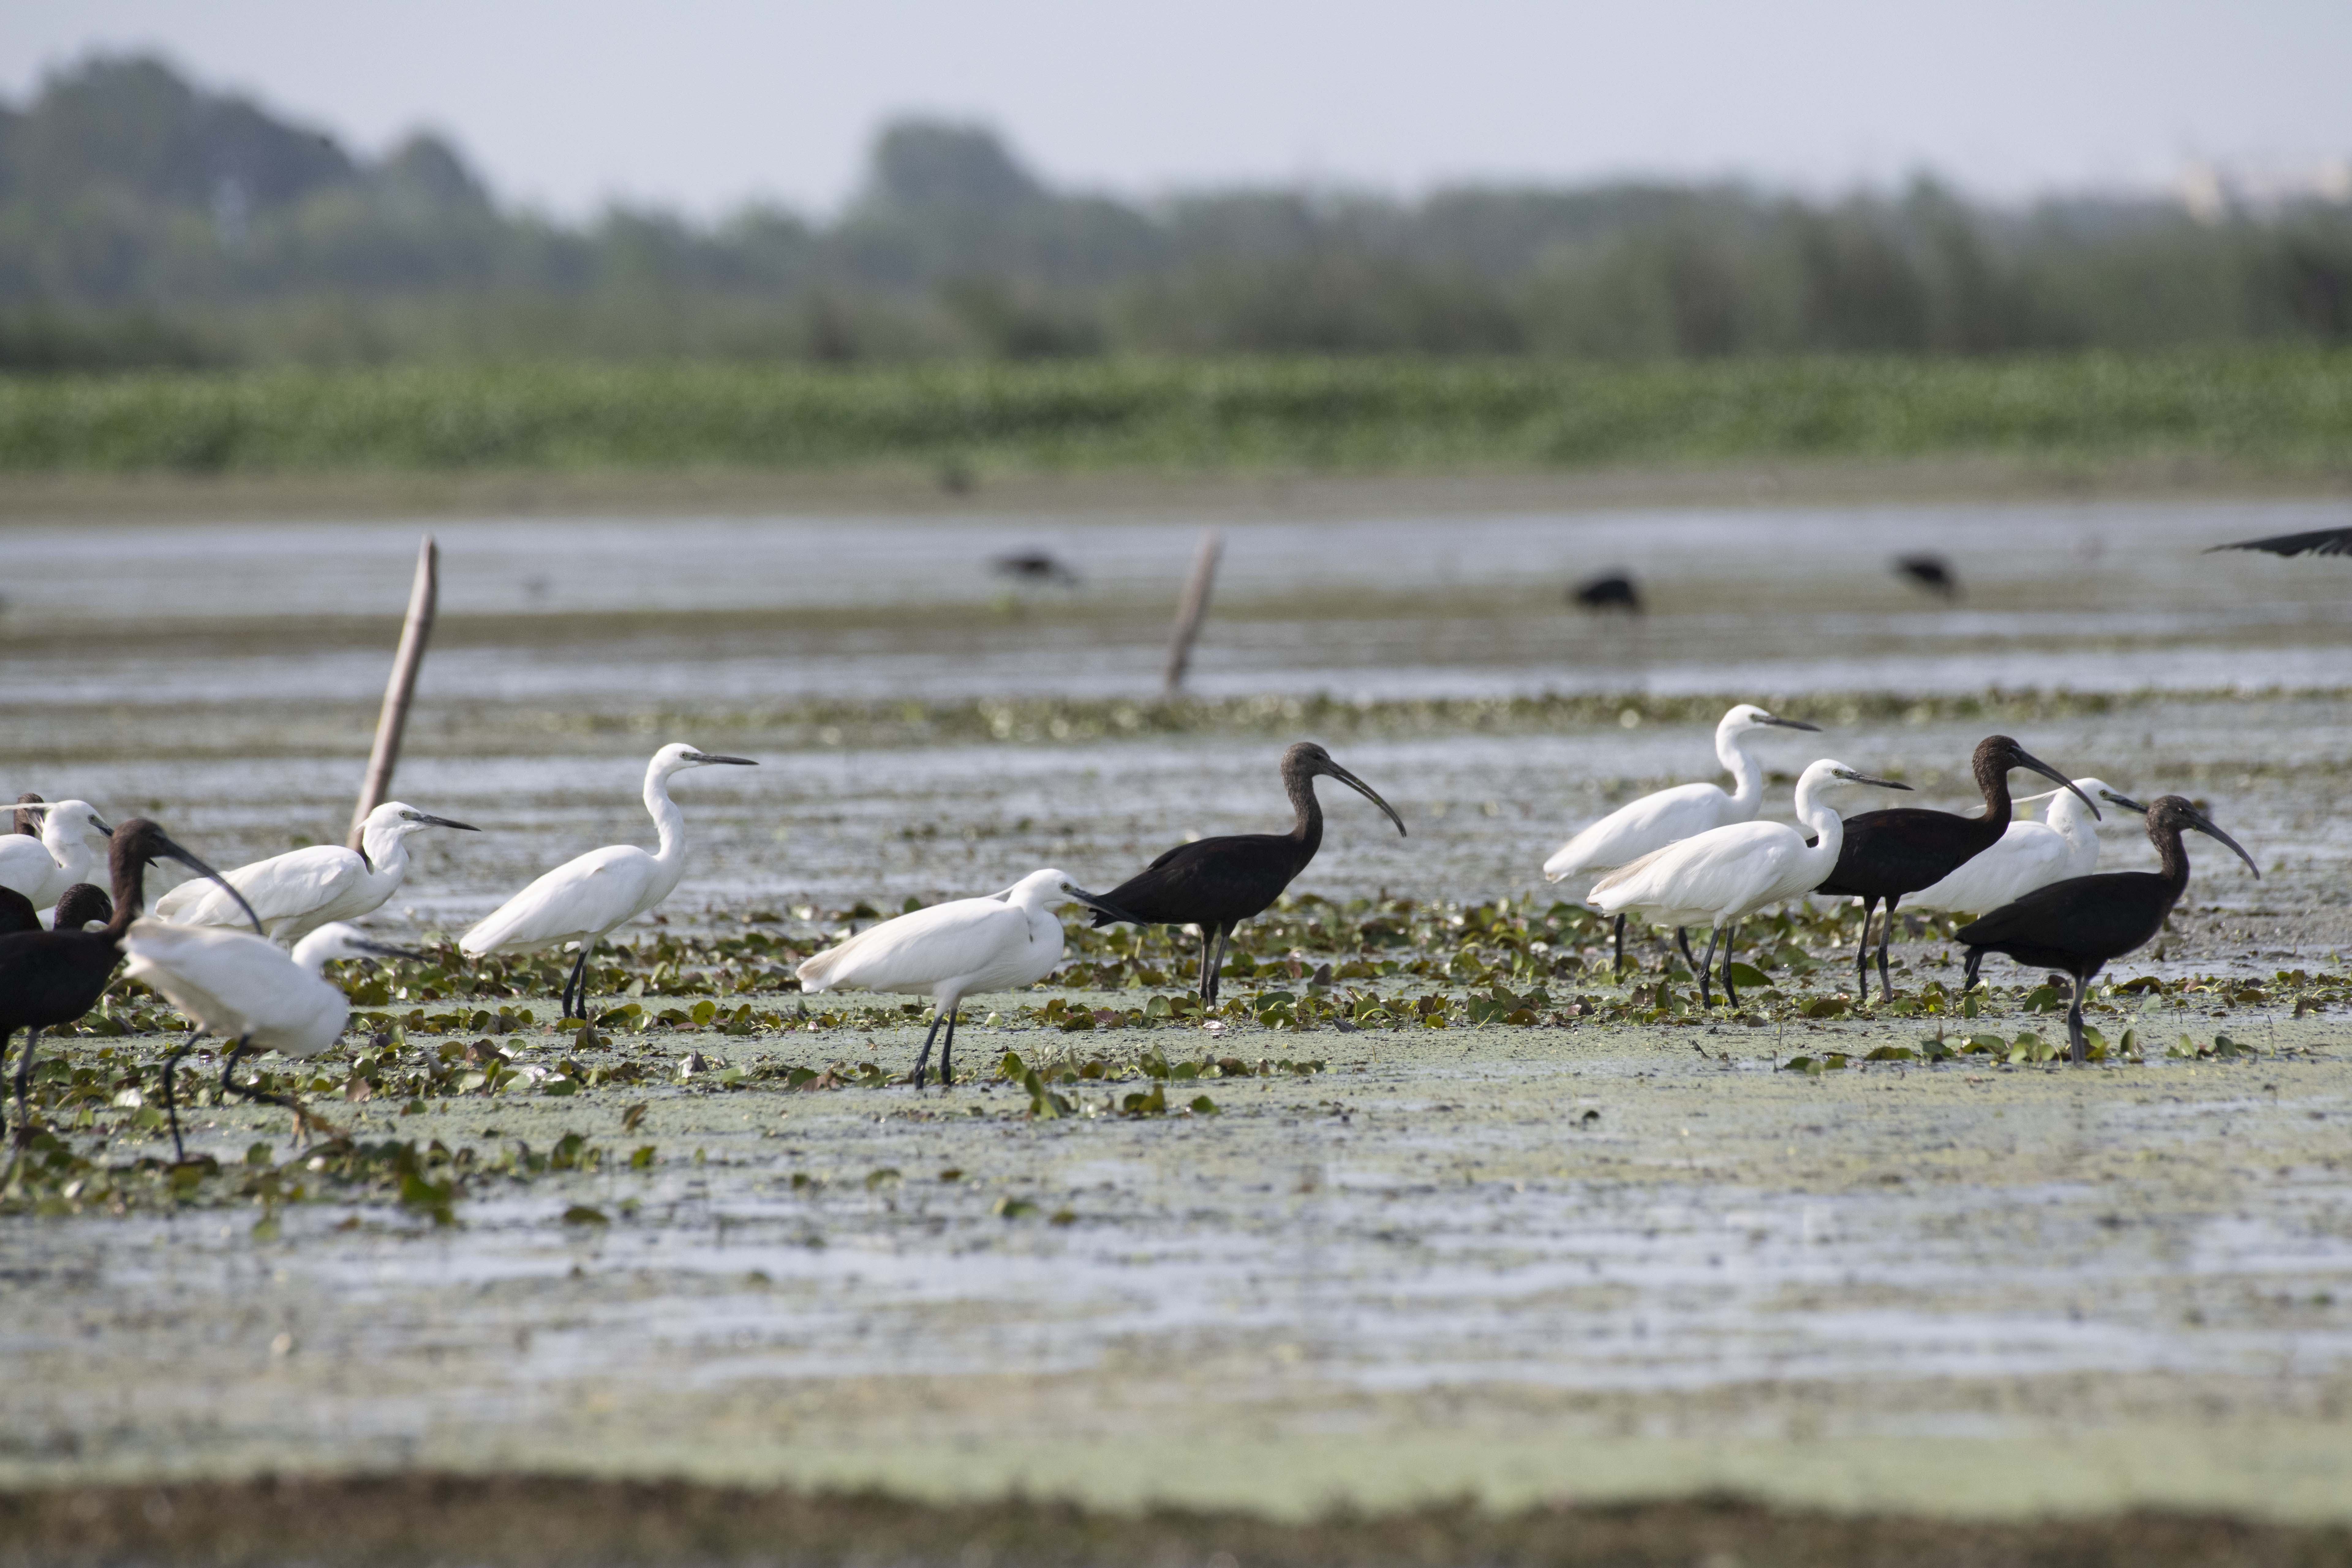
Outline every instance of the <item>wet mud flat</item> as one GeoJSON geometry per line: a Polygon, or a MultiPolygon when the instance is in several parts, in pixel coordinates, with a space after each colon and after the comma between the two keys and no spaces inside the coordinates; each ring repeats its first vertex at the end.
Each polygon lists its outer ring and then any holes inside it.
{"type": "MultiPolygon", "coordinates": [[[[1493,1510],[1730,1490],[1791,1507],[2010,1519],[2161,1508],[2302,1521],[2343,1519],[2352,1466],[2352,1032],[2340,1013],[2229,1022],[2248,1055],[2081,1067],[1864,1059],[1878,1046],[1920,1043],[1916,1019],[1361,1030],[1169,1027],[1092,1036],[1033,1026],[965,1028],[958,1088],[790,1086],[778,1070],[911,1062],[915,1027],[752,1034],[695,1042],[701,1071],[580,1093],[325,1106],[361,1138],[545,1152],[572,1133],[612,1157],[480,1189],[440,1224],[417,1206],[319,1200],[9,1222],[0,1239],[10,1295],[0,1480],[14,1487],[311,1472],[549,1472],[855,1489],[950,1504],[1019,1492],[1122,1510],[1162,1503],[1308,1519],[1336,1502],[1384,1510],[1466,1496],[1493,1510]],[[1122,1114],[1144,1042],[1169,1059],[1234,1064],[1169,1087],[1165,1114],[1122,1114]],[[1107,1059],[1110,1075],[1060,1083],[1058,1115],[998,1072],[1008,1049],[1049,1072],[1107,1059]]],[[[194,1143],[233,1164],[257,1141],[286,1159],[284,1113],[234,1106],[194,1113],[194,1143]]],[[[517,1041],[518,1061],[568,1047],[517,1041]]]]}

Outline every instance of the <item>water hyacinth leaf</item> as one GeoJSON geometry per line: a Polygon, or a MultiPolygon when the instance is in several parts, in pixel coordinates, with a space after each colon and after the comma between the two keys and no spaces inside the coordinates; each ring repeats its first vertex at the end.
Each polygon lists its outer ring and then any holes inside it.
{"type": "Polygon", "coordinates": [[[1007,1194],[999,1197],[992,1206],[991,1214],[1010,1220],[1018,1219],[1034,1215],[1039,1212],[1039,1206],[1032,1202],[1007,1194]]]}
{"type": "Polygon", "coordinates": [[[1767,988],[1771,983],[1764,972],[1746,963],[1735,962],[1728,964],[1724,971],[1726,979],[1738,988],[1767,988]]]}
{"type": "Polygon", "coordinates": [[[601,1210],[589,1205],[574,1205],[564,1209],[561,1222],[568,1226],[609,1226],[610,1217],[601,1210]]]}
{"type": "Polygon", "coordinates": [[[869,1192],[885,1186],[898,1184],[902,1179],[900,1171],[895,1167],[882,1167],[870,1172],[865,1179],[865,1185],[869,1192]]]}
{"type": "Polygon", "coordinates": [[[1221,1114],[1220,1109],[1210,1097],[1202,1094],[1192,1100],[1187,1108],[1193,1113],[1199,1115],[1216,1115],[1221,1114]]]}
{"type": "Polygon", "coordinates": [[[650,1170],[656,1162],[656,1151],[655,1145],[647,1144],[640,1146],[631,1153],[628,1163],[630,1168],[635,1170],[650,1170]]]}
{"type": "Polygon", "coordinates": [[[273,1158],[271,1144],[257,1142],[249,1145],[244,1155],[244,1163],[249,1166],[269,1166],[273,1158]]]}
{"type": "Polygon", "coordinates": [[[624,1109],[621,1124],[623,1131],[635,1131],[643,1122],[649,1110],[648,1102],[638,1102],[624,1109]]]}

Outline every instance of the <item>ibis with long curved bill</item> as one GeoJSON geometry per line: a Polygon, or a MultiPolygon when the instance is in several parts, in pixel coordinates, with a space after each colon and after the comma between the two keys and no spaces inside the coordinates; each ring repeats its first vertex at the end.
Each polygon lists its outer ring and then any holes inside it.
{"type": "Polygon", "coordinates": [[[1317,777],[1331,777],[1372,801],[1406,835],[1403,820],[1371,787],[1336,763],[1320,744],[1301,741],[1285,751],[1279,772],[1294,811],[1294,825],[1288,833],[1213,837],[1177,846],[1154,859],[1146,869],[1100,896],[1118,914],[1097,909],[1092,924],[1098,927],[1117,921],[1197,927],[1202,934],[1200,995],[1212,1005],[1217,1000],[1219,972],[1234,927],[1269,908],[1317,854],[1323,835],[1323,814],[1313,785],[1317,777]]]}
{"type": "Polygon", "coordinates": [[[2105,873],[2052,883],[1994,910],[1954,934],[1968,950],[1967,982],[1972,988],[1985,952],[2000,952],[2026,966],[2066,973],[2074,981],[2068,1016],[2071,1060],[2080,1064],[2088,1058],[2082,1008],[2088,983],[2107,963],[2134,952],[2154,937],[2188,886],[2190,867],[2182,839],[2183,831],[2192,829],[2215,838],[2237,854],[2259,880],[2260,871],[2246,850],[2185,797],[2165,795],[2150,804],[2146,812],[2147,830],[2159,855],[2160,871],[2105,873]]]}
{"type": "MultiPolygon", "coordinates": [[[[406,839],[414,833],[434,826],[474,832],[470,825],[425,813],[397,801],[378,805],[363,821],[359,849],[339,845],[313,845],[246,865],[226,872],[225,879],[262,920],[270,938],[294,943],[330,922],[354,921],[379,909],[402,885],[410,865],[406,839]]],[[[238,903],[210,881],[194,880],[165,892],[155,903],[156,917],[183,925],[232,927],[242,923],[238,903]]]]}

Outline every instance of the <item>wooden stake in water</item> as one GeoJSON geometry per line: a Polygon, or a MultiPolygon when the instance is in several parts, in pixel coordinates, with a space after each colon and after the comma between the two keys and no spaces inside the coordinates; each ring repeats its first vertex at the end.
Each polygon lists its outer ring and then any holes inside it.
{"type": "Polygon", "coordinates": [[[1181,689],[1194,644],[1209,605],[1213,587],[1222,552],[1222,532],[1216,528],[1205,530],[1180,607],[1164,676],[1164,691],[1171,696],[1181,689]]]}
{"type": "Polygon", "coordinates": [[[381,714],[362,792],[358,799],[349,836],[350,847],[360,848],[362,826],[367,816],[388,795],[417,678],[424,658],[437,605],[437,543],[428,533],[421,542],[412,594],[381,714]]]}

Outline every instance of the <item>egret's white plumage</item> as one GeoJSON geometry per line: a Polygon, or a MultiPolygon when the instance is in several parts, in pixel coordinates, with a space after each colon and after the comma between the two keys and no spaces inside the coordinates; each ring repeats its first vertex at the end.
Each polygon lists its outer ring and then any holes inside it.
{"type": "Polygon", "coordinates": [[[42,825],[38,838],[15,833],[0,836],[0,885],[23,894],[37,910],[48,910],[68,888],[89,879],[111,831],[88,803],[78,799],[32,805],[16,808],[38,815],[42,825]]]}
{"type": "MultiPolygon", "coordinates": [[[[1072,884],[1064,871],[1048,868],[1033,872],[999,894],[942,903],[887,920],[802,963],[796,971],[805,992],[854,989],[929,995],[936,1004],[931,1036],[946,1019],[950,1034],[941,1056],[941,1080],[950,1082],[954,1016],[963,1000],[973,994],[1026,986],[1045,977],[1062,961],[1065,933],[1055,910],[1072,900],[1101,911],[1111,907],[1072,884]]],[[[914,1075],[919,1089],[932,1041],[928,1036],[914,1075]]]]}
{"type": "Polygon", "coordinates": [[[1718,722],[1714,742],[1717,758],[1735,781],[1732,792],[1705,782],[1684,784],[1643,795],[1580,830],[1544,862],[1543,874],[1552,883],[1580,876],[1600,877],[1678,840],[1721,826],[1753,820],[1761,805],[1764,771],[1747,748],[1755,733],[1772,727],[1815,731],[1812,724],[1781,719],[1751,703],[1731,707],[1718,722]]]}
{"type": "MultiPolygon", "coordinates": [[[[240,867],[225,874],[278,942],[295,942],[328,923],[355,920],[380,908],[402,884],[410,863],[405,843],[409,834],[435,826],[474,831],[468,825],[425,814],[398,801],[375,806],[362,825],[361,851],[338,845],[310,846],[240,867]]],[[[218,883],[197,878],[166,892],[155,904],[155,916],[178,924],[228,927],[245,924],[244,913],[218,883]]]]}
{"type": "MultiPolygon", "coordinates": [[[[1941,880],[1903,900],[1910,910],[1979,914],[2002,907],[2036,889],[2059,880],[2092,875],[2098,862],[2099,843],[2089,806],[2070,791],[2059,790],[2019,801],[2049,800],[2044,822],[2017,817],[1996,844],[1969,858],[1941,880]]],[[[2095,778],[2074,780],[2076,788],[2143,816],[2147,808],[2095,778]]]]}
{"type": "Polygon", "coordinates": [[[684,872],[683,816],[668,794],[668,780],[681,771],[712,764],[757,765],[748,759],[705,753],[683,743],[673,743],[654,753],[645,775],[643,799],[656,824],[659,847],[652,854],[634,846],[612,846],[591,851],[545,873],[464,934],[458,945],[469,956],[530,952],[572,941],[580,942],[580,954],[562,996],[568,1016],[574,1016],[584,996],[586,963],[595,943],[614,928],[657,907],[674,890],[684,872]]]}
{"type": "Polygon", "coordinates": [[[1603,877],[1593,887],[1589,901],[1609,913],[1638,912],[1655,923],[1683,926],[1706,924],[1716,931],[1701,970],[1703,995],[1714,956],[1727,930],[1754,910],[1795,898],[1811,889],[1834,869],[1843,843],[1843,821],[1823,796],[1840,783],[1860,783],[1901,790],[1910,786],[1864,775],[1832,759],[1810,763],[1797,782],[1794,803],[1797,818],[1817,837],[1810,847],[1803,829],[1778,823],[1747,822],[1715,828],[1662,847],[1603,877]]]}

